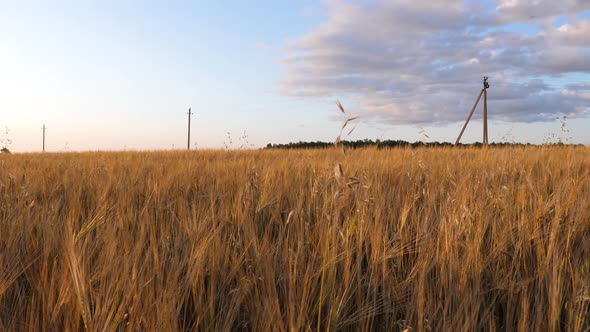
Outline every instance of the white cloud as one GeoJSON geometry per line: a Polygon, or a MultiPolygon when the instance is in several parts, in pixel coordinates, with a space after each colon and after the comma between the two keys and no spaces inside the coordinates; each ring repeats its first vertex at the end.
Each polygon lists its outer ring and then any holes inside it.
{"type": "Polygon", "coordinates": [[[312,98],[341,96],[356,100],[361,112],[389,119],[394,123],[442,123],[463,120],[479,91],[478,81],[485,75],[490,77],[492,87],[489,92],[490,113],[492,117],[509,121],[537,121],[552,120],[560,113],[586,115],[590,103],[579,86],[568,87],[576,93],[565,95],[546,82],[548,76],[557,77],[569,73],[590,73],[590,63],[587,59],[590,31],[590,20],[571,20],[559,28],[546,23],[561,15],[571,15],[590,7],[590,2],[569,0],[559,2],[540,0],[535,1],[505,0],[486,5],[479,2],[467,3],[461,0],[444,0],[421,2],[405,0],[349,2],[332,0],[328,2],[329,20],[310,33],[290,41],[283,63],[288,72],[281,82],[282,93],[312,98]],[[506,29],[506,24],[518,23],[535,24],[540,31],[533,35],[516,32],[512,29],[506,29]],[[542,23],[531,22],[530,16],[538,17],[542,23]]]}
{"type": "Polygon", "coordinates": [[[271,45],[267,44],[263,42],[256,42],[255,45],[256,48],[262,50],[274,50],[275,48],[271,45]]]}

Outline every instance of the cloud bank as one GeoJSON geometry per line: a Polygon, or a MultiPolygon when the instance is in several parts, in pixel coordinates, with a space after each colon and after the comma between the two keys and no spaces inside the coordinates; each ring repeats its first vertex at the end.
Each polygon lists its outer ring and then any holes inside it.
{"type": "Polygon", "coordinates": [[[590,10],[590,2],[586,0],[503,0],[493,1],[433,0],[429,1],[391,0],[387,1],[328,1],[328,20],[313,32],[289,41],[283,63],[287,71],[280,85],[282,93],[306,98],[341,97],[354,101],[359,112],[380,117],[397,124],[440,124],[464,120],[479,91],[482,76],[489,76],[492,87],[488,94],[491,119],[521,122],[550,121],[563,113],[571,117],[584,117],[590,113],[590,85],[577,82],[566,85],[556,83],[568,77],[590,77],[590,17],[583,12],[590,10]]]}

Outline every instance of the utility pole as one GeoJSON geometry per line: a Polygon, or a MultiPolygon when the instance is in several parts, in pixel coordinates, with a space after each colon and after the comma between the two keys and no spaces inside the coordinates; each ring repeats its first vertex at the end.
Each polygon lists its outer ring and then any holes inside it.
{"type": "Polygon", "coordinates": [[[484,77],[483,82],[483,87],[463,127],[455,143],[456,146],[459,142],[478,104],[483,94],[484,97],[484,104],[483,125],[483,137],[482,141],[483,145],[488,145],[488,135],[487,112],[487,90],[490,86],[488,82],[488,77],[484,77]]]}
{"type": "Polygon", "coordinates": [[[484,120],[483,127],[483,144],[486,145],[489,143],[488,140],[488,132],[487,111],[487,88],[489,88],[489,84],[487,81],[487,77],[485,77],[484,80],[484,105],[483,122],[484,120]]]}
{"type": "Polygon", "coordinates": [[[44,124],[42,128],[43,130],[43,147],[42,151],[45,152],[45,137],[46,127],[44,124]]]}
{"type": "Polygon", "coordinates": [[[188,133],[187,146],[187,150],[190,150],[190,138],[191,122],[191,118],[192,112],[191,114],[191,109],[189,106],[188,115],[188,133]]]}

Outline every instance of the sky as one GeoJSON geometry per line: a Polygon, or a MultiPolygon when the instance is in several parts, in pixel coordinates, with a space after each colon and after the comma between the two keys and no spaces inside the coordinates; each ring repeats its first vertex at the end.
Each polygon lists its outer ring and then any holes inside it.
{"type": "MultiPolygon", "coordinates": [[[[343,116],[334,102],[339,99],[350,116],[359,116],[356,129],[347,139],[398,139],[454,142],[480,90],[482,77],[489,76],[488,105],[490,142],[524,142],[537,143],[565,141],[590,145],[590,0],[505,0],[459,1],[361,0],[203,1],[0,1],[0,139],[10,138],[13,152],[33,152],[42,150],[42,125],[46,125],[46,150],[56,151],[184,149],[187,143],[187,109],[193,108],[191,144],[193,148],[258,148],[270,143],[305,141],[332,141],[339,134],[343,116]]],[[[482,105],[478,107],[461,142],[482,141],[482,105]]]]}

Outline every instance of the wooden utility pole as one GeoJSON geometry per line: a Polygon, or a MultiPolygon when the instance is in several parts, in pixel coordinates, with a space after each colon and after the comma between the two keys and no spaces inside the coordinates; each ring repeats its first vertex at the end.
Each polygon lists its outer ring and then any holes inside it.
{"type": "Polygon", "coordinates": [[[483,144],[486,145],[489,143],[488,140],[488,131],[487,112],[487,88],[485,88],[484,91],[484,106],[483,129],[483,144]]]}
{"type": "Polygon", "coordinates": [[[192,112],[191,114],[191,109],[189,106],[188,115],[188,133],[187,146],[187,150],[190,150],[190,138],[191,122],[191,118],[192,112]]]}
{"type": "Polygon", "coordinates": [[[488,77],[484,77],[483,82],[483,87],[463,127],[455,143],[456,146],[459,142],[473,114],[483,94],[484,97],[484,104],[483,125],[483,137],[482,141],[483,145],[488,145],[488,136],[487,113],[487,89],[489,88],[488,77]]]}
{"type": "Polygon", "coordinates": [[[42,128],[43,130],[43,144],[42,151],[45,152],[45,137],[46,127],[44,124],[42,128]]]}

